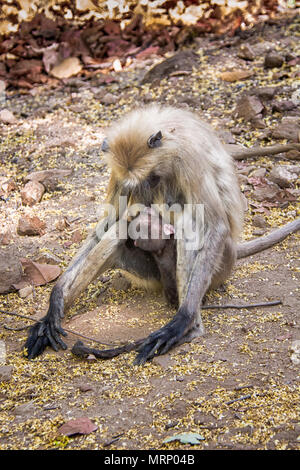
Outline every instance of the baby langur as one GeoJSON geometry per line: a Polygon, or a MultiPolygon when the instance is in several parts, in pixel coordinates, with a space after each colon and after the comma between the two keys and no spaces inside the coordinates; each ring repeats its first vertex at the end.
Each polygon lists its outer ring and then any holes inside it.
{"type": "Polygon", "coordinates": [[[178,305],[178,297],[176,283],[176,245],[174,237],[175,230],[173,225],[165,223],[164,222],[160,214],[157,214],[152,208],[145,208],[136,219],[138,232],[140,235],[143,234],[143,238],[140,237],[135,239],[134,244],[137,247],[152,254],[160,273],[160,277],[166,299],[172,305],[178,305]]]}

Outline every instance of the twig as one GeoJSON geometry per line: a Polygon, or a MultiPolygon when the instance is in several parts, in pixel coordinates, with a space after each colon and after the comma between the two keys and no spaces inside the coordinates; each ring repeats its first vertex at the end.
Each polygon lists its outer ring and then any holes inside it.
{"type": "Polygon", "coordinates": [[[225,146],[227,150],[232,156],[236,160],[241,160],[255,157],[273,155],[290,151],[291,150],[300,150],[300,144],[296,143],[290,143],[292,144],[280,145],[276,145],[263,147],[243,148],[236,145],[228,144],[225,146]]]}
{"type": "Polygon", "coordinates": [[[251,394],[247,394],[247,395],[242,396],[238,398],[231,400],[225,403],[228,405],[236,402],[239,401],[245,400],[252,397],[252,395],[251,394]]]}
{"type": "Polygon", "coordinates": [[[215,305],[205,305],[200,308],[202,309],[228,309],[230,308],[235,309],[254,308],[259,307],[272,306],[281,304],[283,303],[280,300],[274,301],[260,303],[250,304],[237,305],[233,304],[215,305]]]}
{"type": "MultiPolygon", "coordinates": [[[[64,330],[68,333],[78,336],[79,336],[93,342],[106,346],[116,346],[116,344],[110,343],[100,342],[102,341],[97,340],[71,330],[64,328],[64,330]]],[[[9,315],[15,316],[29,320],[29,321],[41,323],[41,320],[32,319],[31,317],[16,313],[17,312],[10,312],[2,310],[0,310],[0,313],[3,313],[9,315]]]]}
{"type": "Polygon", "coordinates": [[[29,328],[31,326],[29,325],[28,325],[20,327],[9,327],[8,325],[4,325],[4,328],[10,331],[21,331],[29,328]]]}
{"type": "MultiPolygon", "coordinates": [[[[83,338],[101,345],[117,348],[125,348],[124,352],[128,352],[135,349],[143,343],[146,338],[144,338],[128,344],[120,343],[118,345],[111,343],[106,343],[71,330],[64,328],[66,332],[83,338]]],[[[275,301],[261,303],[249,304],[237,305],[233,304],[215,305],[204,305],[201,307],[203,310],[208,309],[244,309],[260,307],[272,306],[281,304],[283,303],[279,300],[275,301]]],[[[41,320],[32,319],[31,317],[14,312],[10,312],[2,310],[0,310],[0,313],[18,317],[23,318],[32,322],[37,322],[41,323],[41,320]]],[[[24,327],[15,328],[4,325],[4,328],[11,331],[19,331],[24,330],[30,327],[30,325],[22,326],[24,327]]],[[[80,351],[79,351],[82,347],[82,343],[80,342],[74,345],[78,356],[80,351]]],[[[106,357],[114,357],[111,354],[112,350],[106,350],[101,352],[102,354],[104,353],[106,357]]],[[[114,353],[116,352],[114,349],[114,353]]]]}

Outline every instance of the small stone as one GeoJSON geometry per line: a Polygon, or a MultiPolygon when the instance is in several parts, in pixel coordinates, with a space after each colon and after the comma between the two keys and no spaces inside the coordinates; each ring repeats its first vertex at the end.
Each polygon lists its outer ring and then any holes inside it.
{"type": "Polygon", "coordinates": [[[261,229],[265,229],[268,225],[266,221],[262,215],[257,214],[253,217],[252,221],[253,225],[261,229]]]}
{"type": "Polygon", "coordinates": [[[114,94],[108,93],[101,98],[101,103],[109,105],[111,104],[115,104],[118,100],[118,97],[113,95],[114,94]]]}
{"type": "Polygon", "coordinates": [[[290,349],[292,353],[291,356],[291,361],[292,361],[294,365],[300,365],[300,340],[296,340],[291,343],[290,349]]]}
{"type": "Polygon", "coordinates": [[[0,367],[0,383],[3,382],[8,382],[10,381],[12,376],[13,366],[9,365],[4,365],[0,367]]]}
{"type": "Polygon", "coordinates": [[[255,59],[256,55],[254,49],[247,43],[241,45],[237,55],[241,58],[244,59],[249,60],[251,61],[255,59]]]}
{"type": "Polygon", "coordinates": [[[30,402],[25,403],[16,407],[13,411],[13,414],[21,416],[32,415],[35,410],[35,405],[34,401],[30,401],[30,402]]]}
{"type": "Polygon", "coordinates": [[[29,296],[33,291],[33,287],[31,286],[27,286],[23,288],[21,288],[18,292],[18,294],[20,298],[25,298],[29,296]]]}
{"type": "Polygon", "coordinates": [[[45,191],[45,190],[44,186],[40,183],[36,181],[29,181],[24,187],[21,192],[21,196],[22,202],[25,205],[33,206],[35,204],[41,201],[43,195],[45,191]]]}
{"type": "Polygon", "coordinates": [[[271,171],[268,176],[269,179],[283,188],[287,188],[291,186],[296,182],[298,178],[297,174],[290,171],[286,168],[283,166],[275,166],[271,171]]]}
{"type": "Polygon", "coordinates": [[[0,112],[0,121],[4,123],[5,124],[15,124],[17,121],[16,117],[14,116],[12,112],[7,109],[2,109],[0,112]]]}
{"type": "Polygon", "coordinates": [[[264,168],[258,168],[251,173],[251,177],[260,178],[264,178],[266,174],[266,169],[264,168]]]}
{"type": "Polygon", "coordinates": [[[259,99],[255,96],[248,96],[246,95],[241,97],[236,106],[235,112],[237,116],[243,118],[248,121],[258,117],[262,111],[263,111],[264,107],[259,99]]]}
{"type": "Polygon", "coordinates": [[[272,51],[265,56],[264,66],[267,68],[271,68],[280,67],[283,65],[284,61],[284,57],[280,54],[276,52],[272,51]]]}
{"type": "Polygon", "coordinates": [[[36,216],[22,215],[24,216],[21,216],[18,222],[17,233],[20,235],[27,235],[29,236],[42,235],[46,226],[45,222],[42,221],[36,216]]]}
{"type": "Polygon", "coordinates": [[[281,100],[283,101],[278,101],[273,103],[272,106],[272,111],[275,112],[279,112],[281,113],[293,110],[293,109],[297,108],[297,104],[290,100],[281,100]]]}
{"type": "Polygon", "coordinates": [[[294,117],[288,116],[290,117],[284,117],[282,120],[272,132],[272,137],[276,139],[286,139],[290,140],[294,142],[298,142],[300,139],[300,120],[298,117],[294,117]]]}
{"type": "Polygon", "coordinates": [[[0,364],[5,364],[6,362],[6,345],[4,341],[2,340],[0,340],[0,364]]]}
{"type": "Polygon", "coordinates": [[[280,189],[278,185],[272,183],[268,185],[268,186],[260,188],[257,187],[254,192],[255,199],[260,202],[265,200],[268,201],[274,202],[278,193],[280,189]]]}
{"type": "Polygon", "coordinates": [[[274,96],[275,95],[278,88],[276,87],[258,87],[250,90],[251,95],[255,95],[259,98],[263,100],[271,100],[274,96]]]}

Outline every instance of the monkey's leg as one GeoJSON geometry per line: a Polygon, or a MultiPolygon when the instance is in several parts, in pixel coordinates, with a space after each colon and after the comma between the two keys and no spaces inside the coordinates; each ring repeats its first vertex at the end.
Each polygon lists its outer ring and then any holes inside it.
{"type": "Polygon", "coordinates": [[[66,349],[66,346],[59,335],[67,335],[61,327],[61,320],[64,315],[64,310],[83,292],[90,282],[102,272],[113,266],[117,255],[118,249],[125,241],[118,238],[118,223],[112,225],[99,242],[95,231],[91,237],[85,243],[69,267],[60,278],[54,287],[50,296],[50,303],[48,311],[45,317],[31,328],[28,338],[25,344],[27,351],[28,358],[31,359],[41,354],[48,345],[57,351],[59,348],[66,349]]]}
{"type": "Polygon", "coordinates": [[[187,250],[185,237],[181,240],[177,240],[177,273],[179,297],[179,308],[173,319],[165,326],[150,335],[139,349],[139,353],[135,362],[137,364],[142,364],[156,354],[161,354],[166,353],[173,345],[189,340],[203,329],[202,324],[200,310],[202,299],[209,287],[211,283],[213,276],[218,270],[224,251],[228,230],[223,221],[221,220],[213,227],[208,227],[204,237],[203,247],[197,251],[187,250]],[[183,272],[183,283],[180,279],[183,272]]]}

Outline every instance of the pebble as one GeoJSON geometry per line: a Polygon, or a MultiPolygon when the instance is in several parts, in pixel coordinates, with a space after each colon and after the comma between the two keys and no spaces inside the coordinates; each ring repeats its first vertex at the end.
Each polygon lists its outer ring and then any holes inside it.
{"type": "Polygon", "coordinates": [[[0,366],[0,383],[3,382],[8,382],[10,381],[12,376],[13,366],[9,365],[2,365],[4,366],[0,366]]]}
{"type": "Polygon", "coordinates": [[[0,121],[4,123],[5,124],[15,124],[17,121],[16,117],[14,116],[12,112],[7,109],[2,109],[0,112],[0,121]]]}
{"type": "Polygon", "coordinates": [[[40,183],[36,181],[29,181],[29,182],[25,184],[24,188],[21,191],[21,196],[22,202],[25,206],[26,205],[32,206],[41,201],[43,195],[45,191],[45,187],[40,183]]]}

